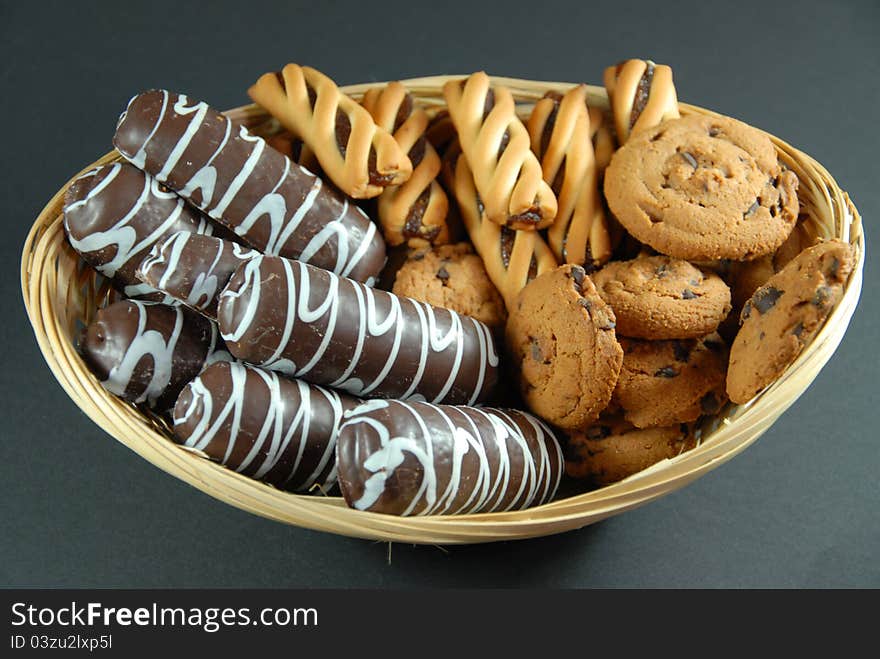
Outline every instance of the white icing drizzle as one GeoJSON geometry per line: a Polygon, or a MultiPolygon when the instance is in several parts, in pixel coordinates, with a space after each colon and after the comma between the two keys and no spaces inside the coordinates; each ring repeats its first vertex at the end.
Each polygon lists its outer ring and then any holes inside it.
{"type": "Polygon", "coordinates": [[[362,495],[351,504],[358,510],[370,510],[385,493],[388,481],[409,455],[417,461],[421,481],[400,514],[405,515],[458,514],[518,509],[546,502],[554,495],[561,480],[563,458],[560,445],[548,427],[528,413],[487,408],[440,406],[423,403],[416,404],[399,401],[370,401],[346,413],[340,433],[344,435],[376,438],[357,442],[354,469],[362,469],[370,475],[364,479],[362,495]],[[362,457],[358,451],[369,441],[370,454],[362,457]],[[512,466],[522,462],[522,471],[514,474],[512,466]],[[392,419],[391,427],[383,422],[383,418],[392,419]],[[353,429],[360,424],[372,430],[353,429]],[[511,485],[518,482],[516,491],[510,492],[511,485]],[[530,442],[521,426],[532,435],[530,442]],[[372,414],[379,410],[388,410],[382,414],[372,414]],[[457,497],[461,502],[453,509],[457,497]]]}
{"type": "MultiPolygon", "coordinates": [[[[138,151],[130,160],[141,168],[145,164],[147,147],[156,134],[158,128],[170,113],[183,117],[190,116],[186,127],[179,139],[171,146],[167,159],[155,178],[165,183],[186,150],[206,121],[212,122],[215,114],[226,121],[226,134],[203,166],[192,174],[188,180],[175,186],[181,195],[193,201],[192,196],[197,189],[202,189],[201,201],[196,205],[214,219],[228,226],[259,250],[272,255],[287,255],[346,276],[351,274],[367,253],[376,233],[376,227],[362,210],[344,200],[339,216],[328,222],[324,217],[314,223],[323,227],[306,242],[299,254],[292,254],[288,243],[311,212],[323,212],[314,207],[322,186],[322,180],[303,167],[297,167],[297,176],[311,177],[312,181],[308,194],[295,208],[288,208],[285,197],[276,191],[293,176],[290,159],[285,158],[285,166],[273,189],[255,202],[249,210],[236,208],[234,213],[229,213],[229,206],[238,198],[262,163],[267,144],[263,139],[250,133],[244,126],[239,127],[238,137],[245,142],[253,143],[254,147],[220,199],[212,206],[218,175],[213,163],[227,145],[232,128],[231,121],[202,102],[190,105],[187,97],[182,94],[171,104],[169,93],[163,90],[163,103],[157,122],[138,151]],[[350,208],[363,219],[363,235],[353,253],[349,254],[352,233],[343,222],[350,208]],[[261,241],[251,234],[254,225],[264,217],[268,223],[268,239],[261,241]],[[335,255],[335,263],[327,263],[325,258],[313,260],[328,243],[334,247],[328,252],[335,255]]],[[[370,275],[366,285],[372,285],[376,279],[370,275]]]]}
{"type": "Polygon", "coordinates": [[[468,395],[467,404],[474,404],[483,392],[488,369],[498,367],[499,359],[490,330],[477,320],[410,299],[375,290],[355,281],[314,269],[301,262],[260,256],[253,257],[245,266],[241,285],[224,289],[220,299],[229,298],[229,304],[241,305],[240,298],[246,299],[244,309],[236,309],[237,325],[230,326],[228,319],[221,320],[221,331],[226,342],[239,342],[250,331],[274,332],[276,328],[263,328],[268,311],[261,311],[264,301],[263,287],[271,287],[271,303],[286,304],[283,329],[271,339],[275,344],[270,356],[262,358],[243,352],[240,358],[264,367],[309,380],[314,367],[325,358],[329,347],[343,340],[336,335],[351,328],[336,326],[342,305],[358,304],[357,341],[352,359],[342,374],[327,382],[320,382],[359,395],[382,395],[389,375],[397,367],[396,377],[401,377],[399,358],[402,345],[420,345],[420,353],[409,383],[405,391],[392,394],[406,400],[425,395],[424,376],[428,372],[437,378],[444,360],[439,355],[451,356],[442,386],[431,398],[431,402],[443,402],[459,379],[463,363],[470,367],[477,365],[477,381],[468,395]],[[391,343],[379,373],[369,382],[364,381],[363,370],[359,367],[367,337],[389,339],[391,343]],[[297,323],[311,325],[318,322],[326,326],[320,343],[312,353],[304,355],[292,337],[297,323]],[[312,278],[318,273],[329,280],[329,289],[315,309],[307,307],[314,284],[312,278]],[[263,273],[264,265],[274,262],[282,264],[286,301],[282,296],[281,278],[263,273]],[[476,339],[465,344],[465,325],[471,323],[473,327],[469,334],[476,339]],[[300,357],[302,365],[298,366],[291,351],[300,357]]]}
{"type": "MultiPolygon", "coordinates": [[[[177,163],[194,136],[208,111],[207,105],[197,104],[193,106],[187,106],[187,97],[180,94],[173,107],[175,112],[180,115],[194,114],[193,118],[188,125],[185,132],[175,145],[167,158],[163,167],[156,175],[158,179],[164,181],[177,163]]],[[[168,103],[163,103],[163,108],[160,114],[160,122],[166,108],[168,103]]]]}
{"type": "Polygon", "coordinates": [[[140,396],[133,402],[146,404],[153,406],[169,385],[173,369],[173,354],[184,326],[184,317],[182,309],[174,306],[175,320],[171,335],[166,339],[160,331],[146,328],[148,317],[148,303],[132,300],[131,303],[136,307],[138,314],[138,322],[135,335],[128,346],[122,360],[112,368],[103,384],[110,392],[118,396],[123,396],[132,379],[136,367],[143,357],[149,356],[152,360],[153,370],[151,380],[140,396]]]}
{"type": "MultiPolygon", "coordinates": [[[[195,414],[199,418],[183,441],[185,446],[205,452],[213,442],[221,442],[211,450],[213,457],[226,446],[220,462],[241,473],[253,467],[253,478],[262,479],[293,451],[292,465],[288,473],[271,481],[282,488],[295,478],[298,491],[305,491],[315,484],[335,457],[337,430],[343,418],[344,403],[336,392],[296,380],[282,380],[277,374],[237,363],[229,364],[230,383],[216,392],[207,387],[200,376],[188,385],[192,396],[186,410],[175,409],[174,425],[179,435],[182,426],[192,423],[195,414]],[[325,444],[322,454],[310,473],[302,474],[303,459],[307,445],[315,442],[325,444]],[[325,429],[313,427],[313,411],[319,405],[326,407],[332,416],[329,435],[325,429]],[[236,465],[230,461],[239,442],[250,446],[244,458],[236,465]],[[260,427],[242,426],[242,418],[262,419],[260,427]],[[262,398],[260,387],[267,393],[268,407],[258,409],[254,407],[262,398]],[[295,396],[288,390],[295,386],[295,396]]],[[[336,482],[336,470],[334,466],[320,485],[331,487],[336,482]]]]}
{"type": "MultiPolygon", "coordinates": [[[[168,91],[162,91],[163,98],[162,107],[155,123],[140,149],[130,160],[138,169],[143,169],[146,162],[146,149],[147,145],[155,134],[161,123],[161,119],[165,114],[169,98],[168,91]]],[[[139,96],[135,96],[129,101],[126,112],[120,118],[118,125],[124,121],[131,106],[139,96]]]]}
{"type": "MultiPolygon", "coordinates": [[[[89,203],[103,204],[102,196],[114,196],[112,184],[122,170],[123,164],[115,163],[86,173],[83,178],[97,175],[104,169],[109,169],[109,173],[82,199],[72,203],[65,208],[64,224],[68,239],[73,248],[82,255],[110,248],[114,248],[114,255],[111,260],[102,264],[95,263],[94,259],[89,260],[98,272],[110,278],[115,277],[119,268],[131,260],[138,254],[154,245],[178,225],[182,228],[187,224],[181,217],[184,210],[184,201],[172,192],[161,190],[159,180],[142,172],[144,179],[143,187],[129,209],[108,228],[79,237],[71,230],[69,219],[74,211],[89,203]],[[164,199],[177,199],[168,215],[146,235],[138,236],[137,226],[143,223],[142,215],[147,211],[147,207],[153,198],[164,199]]],[[[157,293],[156,289],[142,284],[132,284],[125,287],[126,295],[143,295],[157,293]]],[[[192,228],[193,232],[208,235],[213,233],[213,224],[200,218],[198,224],[192,228]]]]}
{"type": "Polygon", "coordinates": [[[202,240],[194,239],[191,232],[178,232],[155,246],[139,267],[139,276],[153,283],[156,289],[168,293],[174,293],[179,300],[192,308],[202,312],[206,311],[216,299],[222,287],[226,284],[231,272],[225,271],[225,276],[221,281],[216,269],[224,255],[232,256],[243,263],[259,253],[232,242],[212,237],[202,240]],[[182,261],[182,257],[196,250],[201,250],[205,261],[211,261],[197,272],[190,272],[189,269],[195,267],[193,262],[182,261]],[[171,290],[175,280],[178,282],[190,280],[188,290],[171,290]],[[157,270],[163,274],[157,279],[151,270],[157,270]],[[190,244],[198,241],[196,245],[190,244]]]}

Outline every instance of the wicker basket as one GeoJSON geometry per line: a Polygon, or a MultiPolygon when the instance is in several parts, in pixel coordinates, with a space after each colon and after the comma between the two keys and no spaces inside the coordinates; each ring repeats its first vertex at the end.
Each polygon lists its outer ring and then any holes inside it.
{"type": "MultiPolygon", "coordinates": [[[[36,220],[23,248],[21,278],[24,300],[38,343],[51,370],[75,403],[101,428],[154,465],[216,498],[250,512],[285,523],[350,536],[391,541],[440,544],[485,542],[542,536],[579,528],[651,501],[685,485],[738,454],[758,438],[803,393],[839,345],[858,302],[861,287],[865,248],[859,213],[825,169],[806,154],[771,136],[781,158],[800,178],[799,197],[811,229],[818,236],[839,238],[857,246],[858,261],[842,300],[818,335],[778,381],[745,406],[728,406],[711,426],[703,428],[700,446],[671,460],[667,460],[613,485],[522,511],[443,517],[403,518],[348,509],[340,498],[289,494],[242,476],[172,442],[160,421],[108,393],[93,377],[74,349],[73,336],[108,296],[108,286],[81,262],[64,238],[61,212],[65,187],[54,195],[36,220]]],[[[496,82],[510,87],[524,114],[549,89],[564,91],[572,84],[495,78],[496,82]]],[[[442,86],[448,75],[403,81],[419,101],[432,108],[442,106],[442,86]]],[[[268,115],[253,105],[228,111],[229,116],[251,126],[264,122],[268,115]]],[[[590,103],[608,106],[604,88],[590,87],[590,103]]],[[[371,83],[342,89],[356,98],[379,83],[371,83]]],[[[121,159],[114,150],[83,170],[121,159]]],[[[706,110],[682,104],[682,113],[714,114],[706,110]]]]}

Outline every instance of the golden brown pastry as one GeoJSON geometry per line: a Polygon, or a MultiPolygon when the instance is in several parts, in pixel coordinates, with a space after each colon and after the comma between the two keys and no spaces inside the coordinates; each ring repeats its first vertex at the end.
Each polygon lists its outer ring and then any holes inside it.
{"type": "Polygon", "coordinates": [[[580,85],[563,94],[550,91],[536,103],[527,124],[532,150],[538,157],[541,163],[544,181],[550,185],[558,201],[557,215],[547,234],[549,244],[559,262],[581,265],[589,272],[606,262],[611,254],[611,242],[598,183],[596,165],[591,138],[591,122],[587,107],[587,85],[580,85]]]}
{"type": "Polygon", "coordinates": [[[412,172],[412,164],[404,151],[390,133],[377,126],[368,112],[351,98],[341,92],[331,79],[315,69],[288,63],[280,73],[266,73],[247,91],[251,99],[277,118],[285,128],[304,141],[315,154],[324,172],[343,192],[354,198],[370,198],[378,196],[388,186],[401,184],[409,178],[412,172]]]}
{"type": "Polygon", "coordinates": [[[672,70],[669,66],[656,64],[648,60],[631,59],[607,68],[604,73],[604,81],[612,111],[618,143],[622,145],[628,140],[630,135],[643,129],[655,126],[665,120],[679,117],[678,102],[673,80],[672,70]]]}
{"type": "Polygon", "coordinates": [[[598,177],[600,182],[616,148],[616,139],[614,134],[613,119],[609,111],[604,111],[598,108],[590,107],[589,111],[591,127],[591,135],[598,177]]]}
{"type": "Polygon", "coordinates": [[[540,163],[531,150],[528,132],[516,114],[513,96],[509,90],[501,86],[493,87],[486,72],[478,72],[463,80],[451,80],[445,84],[443,90],[451,119],[457,131],[462,150],[466,157],[485,208],[484,212],[491,222],[514,229],[531,230],[545,228],[553,222],[557,211],[557,202],[549,185],[543,180],[540,163]]]}
{"type": "Polygon", "coordinates": [[[441,168],[441,160],[434,148],[426,139],[425,132],[428,125],[428,116],[422,108],[416,107],[412,96],[400,82],[392,82],[383,88],[371,88],[365,93],[362,103],[378,126],[392,134],[400,146],[408,155],[413,167],[413,173],[407,181],[398,186],[388,186],[378,197],[378,214],[386,242],[393,247],[405,242],[412,247],[420,247],[429,244],[440,245],[450,242],[450,234],[446,221],[449,204],[446,194],[435,179],[441,168]]]}
{"type": "Polygon", "coordinates": [[[477,252],[481,256],[490,279],[502,295],[508,310],[512,308],[518,294],[527,283],[542,273],[557,267],[557,263],[550,249],[537,231],[517,231],[486,220],[481,199],[477,191],[470,168],[465,156],[454,145],[447,154],[445,175],[448,187],[453,190],[463,222],[477,252]]]}

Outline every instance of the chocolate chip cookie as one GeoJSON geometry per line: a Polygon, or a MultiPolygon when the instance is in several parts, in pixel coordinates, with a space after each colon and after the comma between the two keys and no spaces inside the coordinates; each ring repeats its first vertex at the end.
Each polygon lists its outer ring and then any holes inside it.
{"type": "Polygon", "coordinates": [[[415,299],[437,306],[453,310],[461,314],[473,317],[492,327],[502,327],[506,320],[506,308],[498,291],[489,278],[481,258],[475,254],[469,242],[413,251],[397,273],[392,292],[398,295],[415,299]]]}
{"type": "Polygon", "coordinates": [[[623,262],[611,262],[592,277],[600,296],[613,308],[617,321],[616,333],[623,336],[650,339],[699,338],[714,331],[730,311],[730,290],[719,276],[710,272],[704,272],[686,261],[665,256],[649,256],[623,262]]]}
{"type": "Polygon", "coordinates": [[[780,376],[818,332],[833,309],[843,296],[845,284],[854,267],[855,257],[852,246],[838,240],[830,240],[804,250],[756,291],[743,308],[741,315],[742,325],[732,345],[727,380],[727,393],[732,401],[739,404],[746,403],[780,376]]]}
{"type": "Polygon", "coordinates": [[[729,262],[728,272],[724,275],[730,286],[732,311],[719,328],[719,332],[728,340],[732,342],[740,326],[740,315],[743,307],[757,289],[802,251],[816,243],[816,239],[806,227],[804,221],[799,221],[789,236],[774,254],[765,256],[746,262],[729,262]]]}
{"type": "Polygon", "coordinates": [[[699,339],[652,341],[623,338],[619,339],[624,351],[623,361],[612,403],[618,406],[626,419],[638,428],[656,427],[694,421],[702,415],[716,414],[726,399],[725,382],[728,350],[718,333],[699,339]]]}
{"type": "Polygon", "coordinates": [[[798,215],[797,176],[779,164],[776,150],[767,136],[756,129],[730,118],[693,115],[670,120],[635,135],[615,153],[605,174],[604,189],[610,209],[627,230],[638,239],[664,254],[688,260],[707,260],[722,259],[749,260],[775,251],[791,232],[798,215]]]}
{"type": "Polygon", "coordinates": [[[639,429],[619,416],[608,416],[604,414],[597,422],[584,430],[570,435],[564,449],[566,474],[571,477],[587,479],[598,487],[611,484],[643,470],[662,460],[673,458],[695,447],[697,443],[688,424],[683,424],[643,429],[639,429]]]}
{"type": "Polygon", "coordinates": [[[565,265],[539,275],[520,292],[510,312],[506,328],[507,346],[519,376],[522,394],[529,409],[550,423],[564,429],[573,430],[583,428],[596,419],[609,402],[620,370],[623,352],[616,338],[614,313],[598,294],[591,280],[581,266],[565,265]]]}

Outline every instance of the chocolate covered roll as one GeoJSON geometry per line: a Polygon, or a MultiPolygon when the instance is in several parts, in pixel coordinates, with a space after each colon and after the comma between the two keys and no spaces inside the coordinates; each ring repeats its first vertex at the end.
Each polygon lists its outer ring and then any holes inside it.
{"type": "Polygon", "coordinates": [[[396,401],[370,401],[347,413],[339,434],[337,449],[339,483],[346,503],[354,509],[400,515],[444,515],[515,510],[545,503],[554,497],[561,478],[564,463],[560,444],[548,426],[533,416],[521,411],[396,401]]]}
{"type": "Polygon", "coordinates": [[[190,101],[187,97],[162,90],[152,90],[134,97],[118,123],[113,145],[133,164],[147,171],[213,218],[231,229],[249,245],[263,252],[298,259],[356,280],[372,283],[385,263],[385,245],[375,226],[363,212],[340,193],[242,127],[236,127],[229,119],[203,102],[190,101]]]}
{"type": "Polygon", "coordinates": [[[136,269],[155,244],[178,231],[211,235],[217,227],[203,214],[184,203],[183,199],[163,186],[153,177],[127,163],[115,163],[96,168],[78,177],[66,191],[63,223],[69,242],[88,264],[112,281],[115,287],[130,297],[140,297],[153,300],[163,300],[165,296],[136,278],[136,269]]]}
{"type": "Polygon", "coordinates": [[[175,439],[184,446],[204,452],[210,458],[240,473],[287,491],[304,492],[317,485],[327,491],[336,483],[336,439],[344,412],[361,404],[358,399],[297,380],[288,379],[271,372],[238,363],[216,363],[206,369],[183,389],[175,405],[173,416],[175,439]]]}
{"type": "Polygon", "coordinates": [[[417,398],[434,402],[473,403],[487,398],[497,381],[498,356],[492,335],[486,324],[454,312],[378,290],[303,263],[275,257],[257,256],[238,268],[219,298],[218,324],[229,349],[238,359],[318,384],[338,388],[362,397],[417,398]]]}
{"type": "Polygon", "coordinates": [[[130,402],[146,405],[161,412],[171,408],[182,388],[208,364],[231,358],[225,350],[214,323],[187,308],[132,300],[123,300],[97,311],[95,319],[84,331],[80,339],[79,350],[85,363],[108,391],[130,402]]]}
{"type": "Polygon", "coordinates": [[[150,286],[210,318],[216,319],[219,294],[239,265],[259,253],[235,243],[214,237],[179,232],[153,247],[150,253],[143,261],[137,271],[138,278],[150,286]]]}

